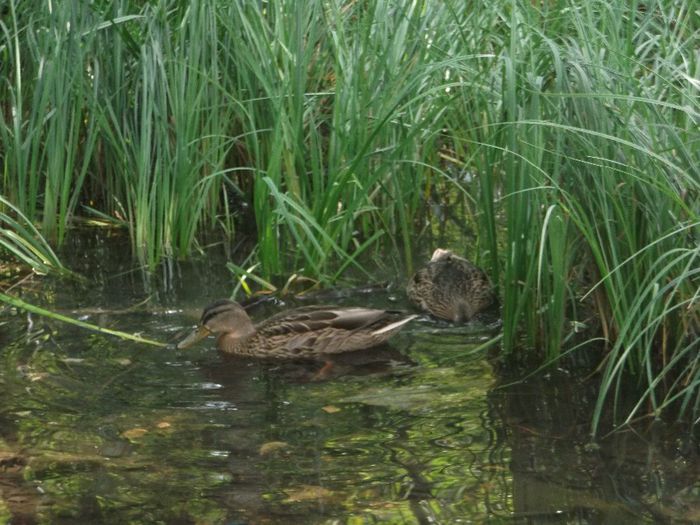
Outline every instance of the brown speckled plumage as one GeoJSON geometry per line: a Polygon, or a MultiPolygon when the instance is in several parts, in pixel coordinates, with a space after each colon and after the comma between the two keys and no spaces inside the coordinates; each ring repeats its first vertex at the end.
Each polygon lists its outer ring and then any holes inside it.
{"type": "Polygon", "coordinates": [[[237,303],[227,300],[220,300],[206,307],[203,312],[198,329],[177,347],[185,348],[210,334],[218,334],[217,347],[224,353],[263,358],[293,359],[298,358],[322,358],[334,354],[373,347],[383,343],[416,316],[376,309],[357,307],[332,307],[310,306],[280,313],[254,326],[243,308],[237,303]]]}
{"type": "Polygon", "coordinates": [[[492,285],[485,272],[465,259],[458,256],[447,250],[437,249],[433,254],[430,262],[424,267],[416,272],[407,285],[407,293],[410,300],[423,310],[428,312],[437,317],[457,322],[462,322],[470,319],[476,314],[494,304],[496,300],[492,285]]]}

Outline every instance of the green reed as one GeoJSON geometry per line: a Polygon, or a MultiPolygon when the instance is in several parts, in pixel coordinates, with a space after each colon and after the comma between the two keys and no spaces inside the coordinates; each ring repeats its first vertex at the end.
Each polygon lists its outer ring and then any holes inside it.
{"type": "Polygon", "coordinates": [[[596,433],[606,405],[616,407],[618,424],[658,415],[671,405],[697,417],[700,379],[696,339],[700,324],[698,309],[698,157],[698,142],[697,57],[690,44],[699,34],[687,6],[662,6],[654,13],[601,3],[562,10],[563,4],[540,10],[508,4],[507,9],[475,9],[465,16],[455,10],[453,34],[459,35],[453,68],[460,85],[448,121],[447,138],[460,167],[475,175],[470,183],[463,184],[477,201],[478,246],[465,249],[489,268],[503,295],[504,354],[536,352],[549,361],[584,340],[602,337],[608,342],[598,407],[592,422],[596,433]],[[623,388],[635,382],[643,395],[633,408],[622,414],[620,399],[623,388]],[[664,25],[664,17],[674,18],[674,24],[664,25]]]}
{"type": "Polygon", "coordinates": [[[413,220],[421,195],[414,191],[426,168],[424,142],[436,133],[438,120],[445,109],[434,80],[441,67],[434,64],[428,38],[439,29],[440,8],[379,2],[369,8],[338,2],[293,4],[286,2],[271,2],[265,10],[251,3],[236,3],[221,17],[231,38],[226,48],[235,71],[229,91],[237,97],[236,120],[242,130],[240,153],[251,170],[237,177],[237,184],[251,195],[257,224],[258,252],[264,275],[284,274],[301,267],[312,275],[332,280],[338,269],[354,261],[358,255],[388,233],[387,243],[400,243],[407,260],[411,261],[413,220]]]}
{"type": "Polygon", "coordinates": [[[565,18],[560,11],[513,10],[508,19],[510,38],[499,56],[500,101],[480,92],[462,99],[467,111],[479,97],[497,110],[483,112],[483,127],[465,138],[465,147],[476,146],[481,151],[473,155],[481,170],[475,194],[481,198],[482,209],[494,214],[482,220],[488,245],[501,247],[505,353],[532,348],[554,358],[576,338],[604,336],[609,348],[602,377],[601,394],[592,429],[597,430],[604,407],[612,400],[618,408],[623,385],[636,381],[644,393],[638,404],[617,420],[626,423],[643,416],[656,416],[672,403],[697,414],[700,378],[696,339],[700,321],[697,305],[698,211],[697,198],[700,188],[697,142],[698,103],[692,77],[698,71],[697,56],[690,44],[699,34],[688,11],[647,13],[601,3],[570,10],[565,18]],[[666,26],[655,17],[677,16],[676,25],[666,26]],[[674,44],[671,54],[662,48],[662,42],[674,44]],[[562,26],[567,32],[573,38],[561,38],[562,26]],[[502,231],[489,225],[503,223],[502,231]]]}
{"type": "Polygon", "coordinates": [[[0,143],[4,152],[5,170],[10,176],[6,177],[3,191],[30,220],[41,214],[43,234],[60,244],[76,207],[93,152],[96,138],[94,116],[88,109],[94,92],[88,79],[94,66],[88,51],[93,47],[92,35],[89,29],[95,21],[90,12],[79,4],[71,4],[55,11],[44,5],[37,5],[35,11],[24,5],[18,10],[17,2],[11,1],[2,9],[9,15],[2,26],[5,73],[0,91],[3,101],[0,116],[0,143]]]}
{"type": "Polygon", "coordinates": [[[101,143],[107,162],[100,166],[112,186],[106,196],[115,200],[109,206],[125,214],[136,252],[144,263],[152,266],[164,255],[186,256],[194,248],[198,233],[215,222],[220,200],[225,157],[232,142],[228,135],[228,97],[219,83],[218,26],[212,3],[204,2],[170,14],[165,3],[145,7],[140,22],[144,24],[141,41],[130,46],[119,40],[119,27],[110,27],[101,32],[102,45],[106,47],[114,40],[120,43],[114,51],[116,61],[104,63],[105,74],[111,78],[110,88],[99,92],[99,124],[104,139],[101,143]],[[134,78],[127,74],[133,61],[139,67],[130,71],[134,78]]]}
{"type": "Polygon", "coordinates": [[[40,233],[31,221],[14,205],[0,195],[0,247],[15,259],[30,267],[34,271],[41,274],[47,274],[53,272],[68,273],[46,240],[40,233]]]}

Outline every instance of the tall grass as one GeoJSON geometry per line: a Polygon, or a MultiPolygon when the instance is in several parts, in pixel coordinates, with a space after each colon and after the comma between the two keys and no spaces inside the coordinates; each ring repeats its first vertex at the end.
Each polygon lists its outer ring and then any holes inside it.
{"type": "Polygon", "coordinates": [[[203,233],[217,227],[226,235],[252,228],[258,241],[252,254],[243,254],[259,272],[259,282],[300,271],[328,283],[338,280],[348,268],[366,272],[359,261],[367,254],[392,254],[386,263],[410,271],[415,252],[446,217],[465,233],[464,245],[454,247],[487,268],[502,295],[505,355],[536,352],[546,361],[586,339],[606,341],[600,402],[593,426],[596,431],[604,409],[632,381],[640,389],[640,402],[617,419],[624,423],[674,407],[697,417],[700,404],[700,369],[697,364],[699,195],[700,191],[698,19],[691,2],[664,0],[648,3],[554,1],[537,4],[525,2],[290,1],[189,3],[171,0],[82,4],[8,1],[0,25],[0,145],[4,172],[1,192],[31,221],[41,221],[43,233],[60,243],[75,213],[99,213],[127,226],[138,258],[152,268],[162,256],[188,256],[203,233]]]}
{"type": "MultiPolygon", "coordinates": [[[[498,60],[501,69],[491,68],[501,99],[495,100],[480,92],[485,123],[461,147],[478,146],[481,177],[475,192],[488,216],[483,221],[489,247],[502,246],[504,305],[504,352],[511,353],[527,347],[544,349],[547,357],[556,357],[583,321],[589,325],[589,335],[604,337],[609,348],[602,376],[601,393],[592,428],[596,431],[607,400],[618,401],[625,383],[636,380],[644,393],[638,404],[620,420],[627,423],[642,416],[657,416],[673,402],[687,412],[698,411],[700,375],[697,358],[697,335],[700,324],[698,304],[699,208],[700,180],[698,138],[698,55],[691,42],[698,40],[698,26],[688,6],[659,4],[649,10],[595,2],[562,10],[513,9],[503,23],[509,24],[509,41],[504,41],[498,60]],[[503,232],[493,226],[502,216],[503,232]],[[485,129],[487,137],[474,137],[485,129]]],[[[462,98],[466,112],[475,106],[473,98],[462,98]]]]}
{"type": "Polygon", "coordinates": [[[266,275],[289,272],[288,259],[294,269],[302,266],[309,272],[324,279],[338,262],[348,264],[386,233],[405,252],[406,260],[411,261],[413,220],[420,202],[415,188],[424,172],[425,154],[421,148],[439,132],[439,119],[448,107],[438,93],[440,66],[431,55],[430,36],[438,32],[446,10],[438,5],[382,2],[364,6],[336,1],[299,3],[273,1],[264,9],[253,3],[234,3],[222,17],[228,33],[236,37],[225,47],[236,67],[229,92],[236,93],[239,103],[234,106],[239,124],[249,131],[242,142],[248,173],[238,178],[241,186],[251,192],[257,225],[259,255],[266,275]]]}
{"type": "MultiPolygon", "coordinates": [[[[218,26],[213,2],[201,2],[187,7],[179,6],[176,16],[169,12],[167,3],[148,5],[143,9],[140,21],[144,24],[139,42],[132,42],[130,46],[118,39],[113,61],[104,61],[102,74],[110,79],[98,93],[99,126],[102,132],[100,144],[105,158],[111,160],[101,165],[102,177],[113,183],[107,196],[115,199],[111,206],[125,213],[136,253],[151,267],[163,256],[185,256],[192,251],[202,223],[210,227],[215,222],[219,206],[225,157],[233,142],[227,134],[229,128],[230,102],[220,83],[218,26]],[[129,71],[134,62],[139,69],[129,71]]],[[[101,32],[101,45],[107,48],[119,33],[119,28],[110,27],[101,32]]],[[[123,16],[130,4],[124,3],[112,16],[123,16]]]]}
{"type": "Polygon", "coordinates": [[[4,74],[1,140],[6,177],[3,191],[31,219],[41,217],[44,234],[60,244],[79,203],[87,205],[127,223],[138,259],[151,267],[164,255],[187,255],[193,248],[202,223],[212,226],[219,208],[223,161],[233,141],[228,137],[230,97],[220,85],[218,24],[213,1],[190,6],[165,3],[147,4],[135,12],[133,4],[125,1],[101,4],[36,2],[32,6],[11,1],[9,25],[3,23],[3,54],[10,60],[4,74]]]}
{"type": "Polygon", "coordinates": [[[4,65],[0,135],[3,154],[5,177],[2,191],[32,221],[41,211],[43,235],[60,243],[64,238],[67,226],[75,209],[93,152],[96,139],[94,113],[88,111],[93,93],[87,74],[94,66],[87,51],[93,47],[92,35],[86,28],[94,19],[82,4],[67,5],[38,19],[23,5],[20,10],[15,2],[8,2],[3,8],[5,16],[0,27],[3,37],[2,53],[4,65]]]}

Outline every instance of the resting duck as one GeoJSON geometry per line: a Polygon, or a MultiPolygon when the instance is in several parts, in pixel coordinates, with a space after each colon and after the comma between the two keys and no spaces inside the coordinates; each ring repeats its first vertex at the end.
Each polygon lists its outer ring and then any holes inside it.
{"type": "Polygon", "coordinates": [[[456,322],[467,321],[496,302],[496,297],[489,279],[485,272],[465,259],[456,255],[449,250],[437,249],[433,254],[429,263],[414,274],[407,286],[407,292],[409,299],[419,307],[437,317],[456,322]]]}
{"type": "Polygon", "coordinates": [[[330,363],[330,355],[373,347],[382,344],[416,316],[397,312],[359,307],[332,307],[310,306],[282,312],[254,326],[245,310],[238,303],[228,300],[219,300],[204,308],[198,327],[193,333],[176,346],[181,349],[188,347],[211,334],[218,334],[217,348],[224,353],[259,358],[286,359],[323,359],[330,363]]]}

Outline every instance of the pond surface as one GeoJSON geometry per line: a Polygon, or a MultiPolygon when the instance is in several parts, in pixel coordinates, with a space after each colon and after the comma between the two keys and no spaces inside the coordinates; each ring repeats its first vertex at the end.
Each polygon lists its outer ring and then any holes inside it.
{"type": "MultiPolygon", "coordinates": [[[[7,308],[0,317],[0,523],[338,524],[391,523],[605,523],[700,522],[697,443],[688,436],[666,432],[620,433],[592,444],[588,436],[588,423],[596,392],[595,380],[556,369],[507,387],[496,377],[495,362],[477,347],[493,336],[493,328],[479,323],[456,327],[423,318],[409,325],[376,360],[370,351],[337,366],[326,380],[313,380],[319,364],[259,362],[224,358],[215,351],[212,340],[185,351],[156,348],[90,332],[7,308]]],[[[22,296],[29,302],[96,324],[167,342],[175,342],[196,322],[202,305],[230,294],[235,284],[216,253],[199,261],[165,268],[151,279],[134,270],[123,238],[106,239],[88,235],[74,239],[68,264],[89,278],[89,284],[37,280],[24,286],[22,296]]],[[[400,289],[336,293],[328,302],[408,308],[400,289]]],[[[259,319],[295,302],[270,302],[252,315],[259,319]]]]}

